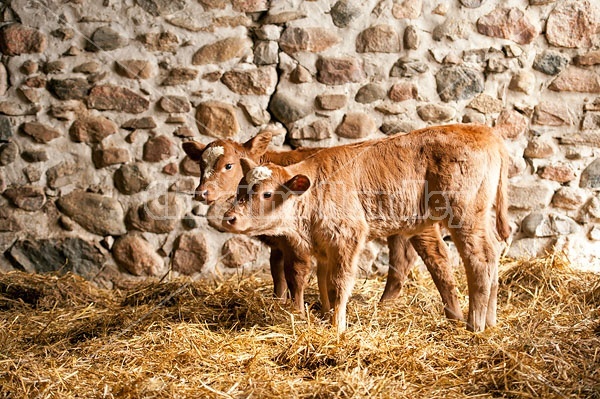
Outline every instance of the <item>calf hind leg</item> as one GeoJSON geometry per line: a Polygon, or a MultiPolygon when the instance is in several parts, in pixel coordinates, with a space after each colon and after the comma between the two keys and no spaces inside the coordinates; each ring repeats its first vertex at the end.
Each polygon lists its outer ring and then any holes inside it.
{"type": "Polygon", "coordinates": [[[417,254],[408,239],[400,235],[389,236],[387,240],[389,251],[389,269],[386,283],[384,291],[380,300],[382,302],[394,299],[398,297],[410,271],[416,260],[417,254]]]}
{"type": "Polygon", "coordinates": [[[326,259],[317,256],[317,279],[318,285],[321,304],[321,309],[322,315],[324,319],[331,309],[329,298],[328,285],[328,264],[326,259]]]}
{"type": "Polygon", "coordinates": [[[449,319],[462,320],[463,316],[458,299],[456,289],[456,284],[453,271],[449,261],[449,256],[446,244],[444,242],[441,235],[439,225],[434,225],[418,235],[412,237],[410,241],[419,255],[423,260],[441,296],[444,307],[445,316],[449,319]]]}
{"type": "Polygon", "coordinates": [[[451,230],[451,234],[463,261],[466,272],[469,295],[469,310],[467,322],[467,328],[472,331],[483,331],[486,326],[493,326],[496,322],[496,309],[498,285],[498,265],[499,251],[488,230],[486,218],[482,220],[477,225],[451,230]]]}
{"type": "Polygon", "coordinates": [[[497,315],[497,299],[499,283],[498,282],[498,260],[496,260],[491,282],[490,295],[486,316],[486,326],[491,327],[495,326],[497,321],[496,319],[497,315]]]}

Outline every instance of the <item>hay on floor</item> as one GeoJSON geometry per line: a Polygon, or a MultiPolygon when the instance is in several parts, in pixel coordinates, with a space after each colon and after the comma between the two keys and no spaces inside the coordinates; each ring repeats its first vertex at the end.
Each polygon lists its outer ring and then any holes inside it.
{"type": "MultiPolygon", "coordinates": [[[[338,397],[345,398],[405,398],[513,397],[600,398],[600,276],[572,270],[561,253],[538,259],[502,262],[500,277],[499,326],[477,335],[466,331],[463,323],[447,321],[443,316],[441,301],[428,275],[418,275],[405,286],[399,299],[383,305],[377,303],[385,282],[381,279],[358,280],[348,311],[350,328],[341,338],[312,310],[304,319],[290,312],[288,305],[272,298],[272,283],[266,275],[258,274],[240,280],[234,276],[217,284],[184,280],[148,282],[120,291],[104,291],[75,276],[34,275],[18,272],[0,275],[0,396],[14,398],[167,398],[175,397],[254,398],[338,397]]],[[[467,306],[465,278],[459,275],[462,306],[467,306]]],[[[314,280],[306,298],[311,303],[319,302],[314,280]]]]}

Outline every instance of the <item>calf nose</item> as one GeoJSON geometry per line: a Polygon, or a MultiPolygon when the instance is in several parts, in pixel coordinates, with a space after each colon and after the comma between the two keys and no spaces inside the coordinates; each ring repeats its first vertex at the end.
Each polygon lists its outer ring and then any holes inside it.
{"type": "Polygon", "coordinates": [[[196,191],[195,194],[195,199],[199,201],[206,201],[207,197],[208,197],[209,191],[207,190],[203,190],[199,191],[196,191]]]}
{"type": "Polygon", "coordinates": [[[232,211],[228,211],[224,214],[223,218],[226,223],[232,226],[236,223],[236,219],[237,220],[232,211]]]}

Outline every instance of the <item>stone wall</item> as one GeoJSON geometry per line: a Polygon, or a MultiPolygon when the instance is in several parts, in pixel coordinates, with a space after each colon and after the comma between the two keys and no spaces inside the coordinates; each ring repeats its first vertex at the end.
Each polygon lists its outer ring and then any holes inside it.
{"type": "MultiPolygon", "coordinates": [[[[0,50],[0,232],[1,270],[71,270],[108,285],[127,277],[173,273],[208,274],[264,263],[266,250],[250,239],[218,233],[206,225],[206,208],[190,200],[200,170],[181,150],[182,141],[190,139],[208,142],[219,136],[243,141],[269,125],[281,131],[274,145],[327,146],[391,134],[439,123],[478,122],[495,126],[505,138],[511,154],[510,204],[516,234],[510,254],[537,253],[554,244],[584,258],[583,266],[598,265],[600,230],[600,49],[600,6],[592,0],[513,0],[383,1],[213,0],[60,1],[12,0],[1,5],[0,50]]],[[[365,263],[376,257],[380,247],[372,244],[365,263]]]]}

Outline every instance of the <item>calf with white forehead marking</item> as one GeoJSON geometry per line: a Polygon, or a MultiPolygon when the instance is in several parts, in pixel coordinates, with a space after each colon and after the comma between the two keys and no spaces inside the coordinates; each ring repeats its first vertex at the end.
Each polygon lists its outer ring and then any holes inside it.
{"type": "Polygon", "coordinates": [[[245,177],[249,188],[262,181],[267,179],[272,176],[272,171],[267,167],[263,166],[259,166],[254,168],[247,173],[245,177]]]}
{"type": "Polygon", "coordinates": [[[209,178],[213,174],[215,165],[219,157],[224,155],[225,149],[221,146],[214,146],[206,149],[202,154],[202,158],[204,170],[204,174],[205,178],[209,178]]]}

